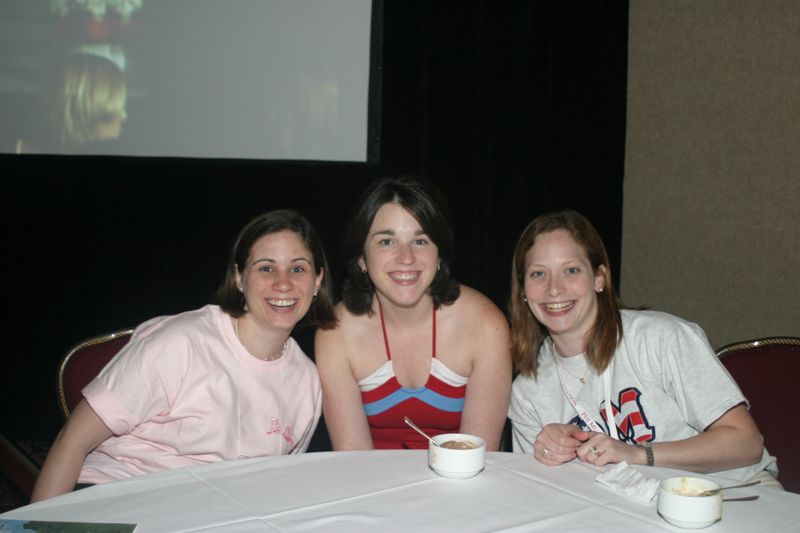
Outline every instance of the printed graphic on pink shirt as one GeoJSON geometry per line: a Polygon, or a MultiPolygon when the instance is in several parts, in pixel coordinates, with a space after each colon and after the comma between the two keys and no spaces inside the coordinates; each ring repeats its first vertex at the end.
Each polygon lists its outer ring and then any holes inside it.
{"type": "Polygon", "coordinates": [[[292,423],[287,423],[282,427],[280,420],[276,417],[271,418],[271,425],[270,429],[266,432],[268,435],[273,434],[280,434],[288,444],[293,444],[294,441],[293,428],[292,423]]]}

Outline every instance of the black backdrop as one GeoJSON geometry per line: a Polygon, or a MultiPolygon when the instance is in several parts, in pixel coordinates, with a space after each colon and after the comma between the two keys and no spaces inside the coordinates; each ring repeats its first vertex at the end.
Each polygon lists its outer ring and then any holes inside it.
{"type": "MultiPolygon", "coordinates": [[[[459,280],[480,290],[505,309],[510,260],[515,240],[528,221],[541,212],[560,207],[578,208],[592,220],[606,240],[615,270],[619,269],[624,157],[628,2],[529,2],[390,0],[384,3],[383,41],[381,161],[376,164],[297,164],[251,161],[58,156],[1,156],[6,307],[2,351],[2,432],[51,439],[61,424],[54,395],[57,361],[72,344],[88,336],[135,325],[152,316],[175,313],[205,305],[221,279],[229,245],[239,227],[256,214],[279,207],[295,207],[314,221],[325,243],[338,286],[340,234],[355,195],[376,175],[408,173],[427,175],[442,187],[450,199],[457,240],[455,273],[459,280]]],[[[305,331],[305,347],[312,352],[305,331]]]]}

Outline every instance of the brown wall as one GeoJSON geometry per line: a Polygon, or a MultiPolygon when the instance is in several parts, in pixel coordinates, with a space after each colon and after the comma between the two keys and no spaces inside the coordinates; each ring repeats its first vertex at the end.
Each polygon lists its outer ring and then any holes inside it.
{"type": "Polygon", "coordinates": [[[773,335],[800,335],[800,2],[772,0],[630,0],[628,106],[620,291],[627,305],[644,305],[669,312],[701,324],[715,348],[732,342],[773,335]]]}

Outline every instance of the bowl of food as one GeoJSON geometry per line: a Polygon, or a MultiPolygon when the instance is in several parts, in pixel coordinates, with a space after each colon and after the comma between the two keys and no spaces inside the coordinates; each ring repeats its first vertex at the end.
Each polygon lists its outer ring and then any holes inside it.
{"type": "Polygon", "coordinates": [[[669,523],[678,527],[690,529],[698,529],[707,527],[722,519],[722,493],[718,484],[712,481],[691,477],[673,477],[662,480],[659,486],[657,507],[659,515],[669,523]],[[706,491],[715,491],[710,493],[706,491]]]}
{"type": "Polygon", "coordinates": [[[429,443],[428,452],[428,464],[433,471],[444,477],[461,479],[473,477],[482,471],[485,465],[485,442],[478,436],[459,433],[440,434],[432,438],[434,442],[429,443]]]}

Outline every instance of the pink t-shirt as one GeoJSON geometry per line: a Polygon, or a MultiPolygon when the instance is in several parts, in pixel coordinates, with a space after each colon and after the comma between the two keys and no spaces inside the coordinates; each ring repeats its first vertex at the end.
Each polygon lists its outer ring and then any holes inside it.
{"type": "Polygon", "coordinates": [[[87,402],[114,434],[88,455],[79,478],[80,483],[100,483],[162,470],[248,457],[305,452],[321,415],[321,386],[316,368],[291,337],[285,354],[278,360],[267,362],[252,357],[236,338],[229,316],[217,306],[210,306],[173,316],[155,318],[139,326],[128,344],[82,392],[87,402]]]}

